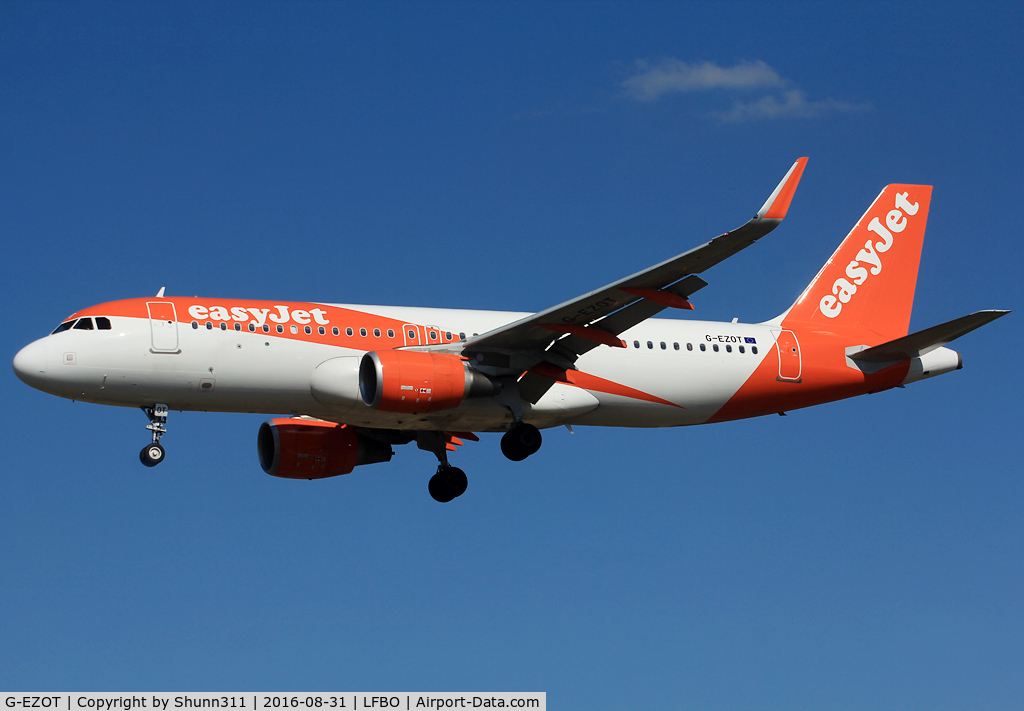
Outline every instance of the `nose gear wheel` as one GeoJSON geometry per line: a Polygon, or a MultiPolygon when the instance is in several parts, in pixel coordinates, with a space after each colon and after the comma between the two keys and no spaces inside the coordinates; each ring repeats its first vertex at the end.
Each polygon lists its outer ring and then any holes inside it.
{"type": "Polygon", "coordinates": [[[145,407],[141,408],[151,422],[146,428],[152,432],[152,442],[140,451],[140,460],[146,467],[154,467],[165,459],[165,451],[160,442],[161,437],[167,432],[166,426],[168,411],[168,405],[159,403],[151,407],[145,407]]]}

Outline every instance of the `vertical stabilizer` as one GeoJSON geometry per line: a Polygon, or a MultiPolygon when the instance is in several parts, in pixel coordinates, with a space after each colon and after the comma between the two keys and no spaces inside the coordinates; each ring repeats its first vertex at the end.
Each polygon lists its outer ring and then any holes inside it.
{"type": "Polygon", "coordinates": [[[908,333],[915,288],[932,187],[917,185],[890,185],[885,188],[785,316],[783,326],[802,324],[830,331],[870,331],[877,335],[879,342],[898,338],[908,333]]]}

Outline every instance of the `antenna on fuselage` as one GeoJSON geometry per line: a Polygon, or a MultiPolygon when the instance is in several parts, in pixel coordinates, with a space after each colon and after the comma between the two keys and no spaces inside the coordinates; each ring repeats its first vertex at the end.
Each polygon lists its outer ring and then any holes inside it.
{"type": "Polygon", "coordinates": [[[164,297],[165,287],[161,287],[156,295],[156,298],[162,298],[164,297]]]}

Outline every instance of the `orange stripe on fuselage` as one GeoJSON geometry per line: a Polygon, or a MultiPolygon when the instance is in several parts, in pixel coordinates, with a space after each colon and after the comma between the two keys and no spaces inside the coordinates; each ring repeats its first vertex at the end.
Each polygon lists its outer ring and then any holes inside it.
{"type": "Polygon", "coordinates": [[[459,335],[454,331],[434,325],[428,326],[339,307],[315,303],[279,301],[263,301],[177,297],[157,298],[153,297],[113,301],[83,309],[67,318],[104,316],[146,319],[150,317],[147,304],[174,303],[178,323],[186,324],[196,321],[201,331],[209,321],[214,330],[219,330],[221,322],[227,324],[227,330],[233,330],[235,323],[240,323],[243,333],[248,333],[248,323],[258,324],[254,333],[264,336],[318,343],[362,350],[456,342],[459,335]],[[403,326],[413,325],[416,335],[415,339],[407,339],[403,333],[403,326]],[[214,313],[227,318],[212,318],[210,311],[216,308],[223,309],[214,313]],[[291,317],[295,311],[304,312],[305,316],[300,313],[300,321],[291,317]],[[278,322],[281,318],[284,333],[277,333],[278,322]],[[437,339],[429,339],[430,331],[437,331],[437,339]],[[396,334],[392,339],[386,335],[389,328],[396,334]],[[346,336],[346,328],[353,328],[353,336],[346,336]],[[339,328],[339,336],[334,336],[331,330],[335,327],[339,328]],[[293,325],[297,326],[298,333],[293,334],[289,328],[293,325]],[[373,329],[380,329],[380,337],[373,336],[373,329]],[[366,328],[367,336],[360,336],[360,328],[366,328]],[[269,332],[262,331],[262,324],[269,325],[269,332]],[[322,325],[326,333],[320,336],[318,329],[322,325]],[[202,308],[191,314],[190,309],[197,306],[202,308]],[[203,308],[207,316],[196,316],[203,308]],[[311,334],[305,334],[305,326],[310,326],[311,334]]]}
{"type": "Polygon", "coordinates": [[[557,382],[573,385],[582,389],[606,393],[681,408],[682,406],[672,402],[633,388],[580,371],[572,370],[562,370],[546,362],[533,367],[529,372],[533,373],[557,382]]]}
{"type": "Polygon", "coordinates": [[[866,374],[847,365],[845,351],[847,347],[859,345],[873,345],[878,339],[877,335],[865,330],[850,335],[811,330],[796,330],[802,362],[802,369],[799,382],[779,379],[779,355],[775,346],[765,356],[756,370],[729,400],[708,422],[717,422],[747,418],[782,412],[889,389],[902,383],[909,371],[909,361],[902,361],[872,374],[866,374]]]}

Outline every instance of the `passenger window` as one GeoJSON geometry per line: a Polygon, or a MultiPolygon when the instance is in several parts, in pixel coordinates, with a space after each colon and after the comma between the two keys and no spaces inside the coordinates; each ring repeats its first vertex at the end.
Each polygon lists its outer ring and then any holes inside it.
{"type": "Polygon", "coordinates": [[[91,318],[81,318],[74,326],[74,330],[93,330],[93,324],[91,318]]]}
{"type": "Polygon", "coordinates": [[[634,348],[640,349],[640,344],[638,340],[634,340],[634,348]]]}
{"type": "Polygon", "coordinates": [[[651,341],[647,341],[647,345],[648,349],[653,349],[653,342],[651,341]]]}
{"type": "MultiPolygon", "coordinates": [[[[277,324],[276,329],[279,334],[281,334],[285,331],[283,325],[278,325],[277,324]]],[[[296,330],[294,326],[292,327],[293,331],[291,331],[295,334],[296,330]]]]}
{"type": "Polygon", "coordinates": [[[393,329],[388,329],[387,332],[387,337],[392,339],[395,338],[395,333],[393,329]]]}
{"type": "Polygon", "coordinates": [[[446,332],[445,335],[445,340],[451,341],[453,337],[451,332],[446,332]]]}
{"type": "Polygon", "coordinates": [[[429,331],[429,336],[430,340],[437,340],[437,332],[433,331],[429,331]]]}
{"type": "Polygon", "coordinates": [[[741,354],[745,353],[745,349],[742,345],[738,347],[738,349],[741,354]]]}
{"type": "Polygon", "coordinates": [[[700,346],[700,350],[702,351],[706,351],[706,345],[703,343],[701,343],[700,346]]]}
{"type": "Polygon", "coordinates": [[[718,344],[714,344],[713,347],[713,349],[715,352],[719,352],[719,348],[718,344]]]}
{"type": "Polygon", "coordinates": [[[731,353],[732,351],[732,346],[730,345],[726,345],[726,351],[731,353]]]}
{"type": "Polygon", "coordinates": [[[251,333],[256,331],[256,325],[252,322],[251,321],[248,325],[248,329],[251,333]]]}
{"type": "Polygon", "coordinates": [[[680,347],[678,342],[674,342],[673,345],[674,350],[676,350],[676,351],[680,350],[680,347]]]}
{"type": "Polygon", "coordinates": [[[459,334],[460,340],[466,340],[466,335],[464,332],[460,332],[459,334]]]}
{"type": "Polygon", "coordinates": [[[62,323],[53,331],[51,335],[65,331],[71,329],[75,323],[74,319],[67,321],[62,323]]]}
{"type": "Polygon", "coordinates": [[[312,330],[311,326],[307,325],[304,327],[304,331],[306,335],[310,335],[312,334],[312,330]]]}
{"type": "Polygon", "coordinates": [[[349,328],[346,328],[346,335],[350,337],[353,336],[353,330],[351,327],[347,327],[349,328]]]}
{"type": "Polygon", "coordinates": [[[360,328],[359,333],[361,337],[366,337],[367,335],[367,330],[364,328],[360,328]]]}
{"type": "Polygon", "coordinates": [[[660,347],[662,350],[666,350],[667,348],[666,343],[664,342],[660,342],[660,347]]]}
{"type": "Polygon", "coordinates": [[[758,350],[756,346],[752,346],[751,349],[752,354],[756,354],[755,355],[758,353],[758,350]]]}
{"type": "Polygon", "coordinates": [[[692,343],[687,343],[686,346],[688,351],[692,351],[693,349],[692,343]]]}
{"type": "Polygon", "coordinates": [[[333,327],[332,330],[332,334],[335,336],[339,336],[340,332],[338,327],[333,327]]]}
{"type": "Polygon", "coordinates": [[[97,317],[95,320],[97,329],[102,330],[111,330],[111,324],[110,320],[106,317],[97,317]]]}
{"type": "Polygon", "coordinates": [[[326,331],[324,327],[322,326],[321,325],[318,329],[319,336],[320,335],[326,335],[326,331]]]}
{"type": "Polygon", "coordinates": [[[265,324],[262,327],[263,332],[268,333],[269,333],[270,329],[269,325],[265,324]]]}
{"type": "Polygon", "coordinates": [[[226,331],[227,329],[227,324],[223,322],[220,324],[220,328],[222,331],[226,331]]]}
{"type": "Polygon", "coordinates": [[[378,338],[382,335],[380,329],[376,328],[373,331],[373,333],[374,337],[378,338]]]}
{"type": "Polygon", "coordinates": [[[241,331],[241,324],[237,322],[235,323],[234,324],[234,330],[237,331],[241,331]]]}
{"type": "Polygon", "coordinates": [[[410,329],[407,333],[409,339],[411,340],[415,340],[416,338],[416,334],[414,330],[410,329]]]}
{"type": "Polygon", "coordinates": [[[191,324],[193,329],[198,329],[198,324],[196,321],[192,321],[192,323],[191,324]]]}

